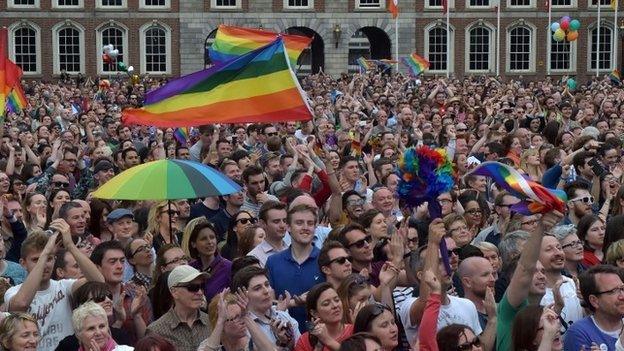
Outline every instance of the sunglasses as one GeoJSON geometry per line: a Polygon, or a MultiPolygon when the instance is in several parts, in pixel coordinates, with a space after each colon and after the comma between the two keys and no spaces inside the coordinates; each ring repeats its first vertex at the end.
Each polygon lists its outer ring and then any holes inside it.
{"type": "Polygon", "coordinates": [[[184,288],[188,291],[192,293],[195,293],[203,289],[203,288],[202,284],[190,284],[186,285],[180,285],[178,286],[184,288]]]}
{"type": "Polygon", "coordinates": [[[330,266],[332,263],[339,263],[337,264],[342,265],[344,264],[348,261],[351,262],[352,258],[351,256],[342,256],[344,257],[340,257],[330,260],[329,262],[330,266]]]}
{"type": "Polygon", "coordinates": [[[348,245],[348,248],[350,248],[354,246],[358,248],[362,248],[366,245],[370,244],[371,242],[372,237],[369,235],[368,235],[362,239],[348,245]]]}
{"type": "Polygon", "coordinates": [[[237,219],[236,222],[244,225],[249,223],[253,224],[257,223],[257,219],[255,218],[240,218],[242,219],[237,219]]]}
{"type": "Polygon", "coordinates": [[[62,182],[56,181],[52,183],[53,185],[57,187],[68,188],[70,184],[67,182],[62,182]]]}
{"type": "Polygon", "coordinates": [[[595,199],[593,196],[585,196],[583,197],[575,198],[569,201],[573,202],[580,201],[584,203],[591,204],[593,204],[595,199]]]}
{"type": "Polygon", "coordinates": [[[470,350],[474,347],[480,347],[481,345],[481,343],[478,337],[471,342],[462,344],[457,346],[457,349],[461,351],[466,351],[470,350]]]}
{"type": "Polygon", "coordinates": [[[113,297],[112,293],[108,293],[104,294],[99,294],[95,296],[92,297],[91,300],[96,303],[100,303],[106,301],[104,300],[108,299],[111,301],[113,301],[113,297]]]}

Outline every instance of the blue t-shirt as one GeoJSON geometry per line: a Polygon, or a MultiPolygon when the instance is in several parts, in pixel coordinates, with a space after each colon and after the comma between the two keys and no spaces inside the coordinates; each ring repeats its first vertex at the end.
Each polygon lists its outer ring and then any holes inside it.
{"type": "Polygon", "coordinates": [[[581,350],[584,344],[585,349],[589,349],[592,343],[596,343],[600,347],[602,343],[606,345],[608,350],[615,350],[615,344],[618,338],[606,334],[599,329],[595,324],[591,316],[579,320],[571,325],[565,334],[564,339],[564,350],[568,350],[572,351],[581,350]]]}
{"type": "MultiPolygon", "coordinates": [[[[300,264],[293,259],[291,251],[292,245],[287,249],[269,257],[265,267],[268,273],[270,284],[275,291],[276,298],[288,291],[292,295],[300,295],[308,291],[315,285],[324,281],[324,277],[321,273],[317,261],[320,250],[315,246],[307,260],[300,264]]],[[[300,331],[305,332],[306,311],[304,307],[289,308],[289,314],[298,322],[300,331]]]]}

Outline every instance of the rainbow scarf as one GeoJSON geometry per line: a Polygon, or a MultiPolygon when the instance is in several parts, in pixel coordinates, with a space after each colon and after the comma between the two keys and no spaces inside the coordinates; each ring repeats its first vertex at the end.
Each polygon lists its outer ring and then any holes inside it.
{"type": "Polygon", "coordinates": [[[430,67],[430,63],[424,58],[414,53],[413,53],[408,57],[402,58],[402,62],[410,71],[411,75],[416,76],[422,73],[430,67]]]}
{"type": "Polygon", "coordinates": [[[275,41],[277,37],[282,37],[285,44],[291,67],[296,67],[297,61],[302,52],[309,47],[313,39],[305,36],[281,34],[263,30],[222,25],[218,27],[214,42],[209,49],[209,55],[212,62],[216,64],[221,64],[240,56],[270,44],[275,41]]]}
{"type": "Polygon", "coordinates": [[[312,119],[312,113],[305,99],[305,95],[289,66],[282,38],[278,38],[275,42],[246,54],[234,60],[177,79],[147,94],[142,108],[124,110],[122,116],[124,123],[156,126],[161,127],[186,127],[220,123],[268,123],[286,121],[303,121],[312,119]]]}
{"type": "Polygon", "coordinates": [[[565,207],[566,195],[562,191],[548,189],[532,180],[528,179],[511,166],[497,162],[488,161],[480,164],[470,174],[491,177],[494,182],[512,195],[522,200],[511,209],[524,215],[530,215],[549,212],[555,210],[564,213],[565,207]]]}

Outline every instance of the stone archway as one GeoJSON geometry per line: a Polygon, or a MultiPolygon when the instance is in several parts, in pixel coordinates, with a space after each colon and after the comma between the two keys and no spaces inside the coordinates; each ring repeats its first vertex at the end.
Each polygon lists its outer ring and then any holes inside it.
{"type": "Polygon", "coordinates": [[[303,51],[298,60],[296,70],[298,74],[317,73],[324,68],[325,64],[324,43],[322,36],[312,29],[305,27],[294,26],[287,28],[284,32],[287,34],[299,35],[314,38],[310,47],[303,51]]]}
{"type": "Polygon", "coordinates": [[[350,72],[355,72],[359,71],[359,67],[356,60],[361,57],[368,59],[389,59],[392,57],[391,52],[391,42],[389,37],[385,31],[377,27],[368,26],[359,28],[351,37],[348,44],[348,63],[350,72]]]}

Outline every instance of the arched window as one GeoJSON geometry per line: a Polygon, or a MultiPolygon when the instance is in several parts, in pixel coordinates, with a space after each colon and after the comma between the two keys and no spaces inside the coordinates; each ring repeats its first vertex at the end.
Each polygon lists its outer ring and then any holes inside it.
{"type": "Polygon", "coordinates": [[[111,23],[97,30],[98,37],[97,39],[98,61],[98,73],[104,74],[118,71],[118,63],[122,62],[129,66],[130,64],[126,53],[127,51],[127,30],[116,23],[111,23]],[[107,63],[102,60],[102,47],[111,43],[119,53],[115,61],[113,62],[107,63]]]}
{"type": "Polygon", "coordinates": [[[210,58],[209,50],[213,43],[214,43],[217,31],[217,29],[216,29],[211,32],[210,32],[205,41],[204,61],[205,66],[213,65],[212,64],[212,62],[210,58]]]}
{"type": "Polygon", "coordinates": [[[9,28],[9,56],[13,62],[20,66],[25,74],[38,74],[41,72],[40,65],[40,33],[38,28],[29,23],[21,23],[9,28]]]}
{"type": "Polygon", "coordinates": [[[53,27],[53,39],[54,45],[53,49],[54,65],[54,74],[59,74],[63,72],[70,73],[84,73],[85,62],[84,61],[84,28],[74,22],[66,21],[53,27]]]}
{"type": "Polygon", "coordinates": [[[508,71],[513,72],[526,72],[534,70],[534,54],[535,50],[533,48],[534,41],[533,34],[534,32],[532,28],[526,25],[521,24],[513,27],[508,30],[508,42],[507,53],[508,71]]]}
{"type": "Polygon", "coordinates": [[[494,30],[481,23],[480,25],[469,27],[466,44],[466,67],[468,72],[491,72],[494,67],[494,43],[493,36],[494,30]]]}
{"type": "Polygon", "coordinates": [[[453,70],[453,60],[448,59],[454,57],[454,31],[453,27],[450,27],[450,37],[449,39],[450,47],[447,47],[447,29],[445,23],[435,23],[425,28],[425,39],[424,48],[425,56],[431,64],[427,72],[434,73],[443,73],[447,71],[447,66],[452,73],[453,70]]]}
{"type": "Polygon", "coordinates": [[[601,23],[599,31],[597,26],[593,27],[590,32],[590,50],[589,65],[588,69],[592,71],[601,70],[608,71],[612,69],[613,34],[611,24],[605,23],[601,23]]]}
{"type": "Polygon", "coordinates": [[[551,71],[567,72],[576,70],[576,42],[569,42],[565,40],[558,42],[553,39],[551,34],[550,37],[549,65],[551,71]]]}
{"type": "Polygon", "coordinates": [[[164,74],[170,74],[170,67],[169,58],[171,54],[171,32],[169,28],[157,22],[154,22],[150,24],[143,26],[141,32],[141,70],[143,73],[164,74]]]}

